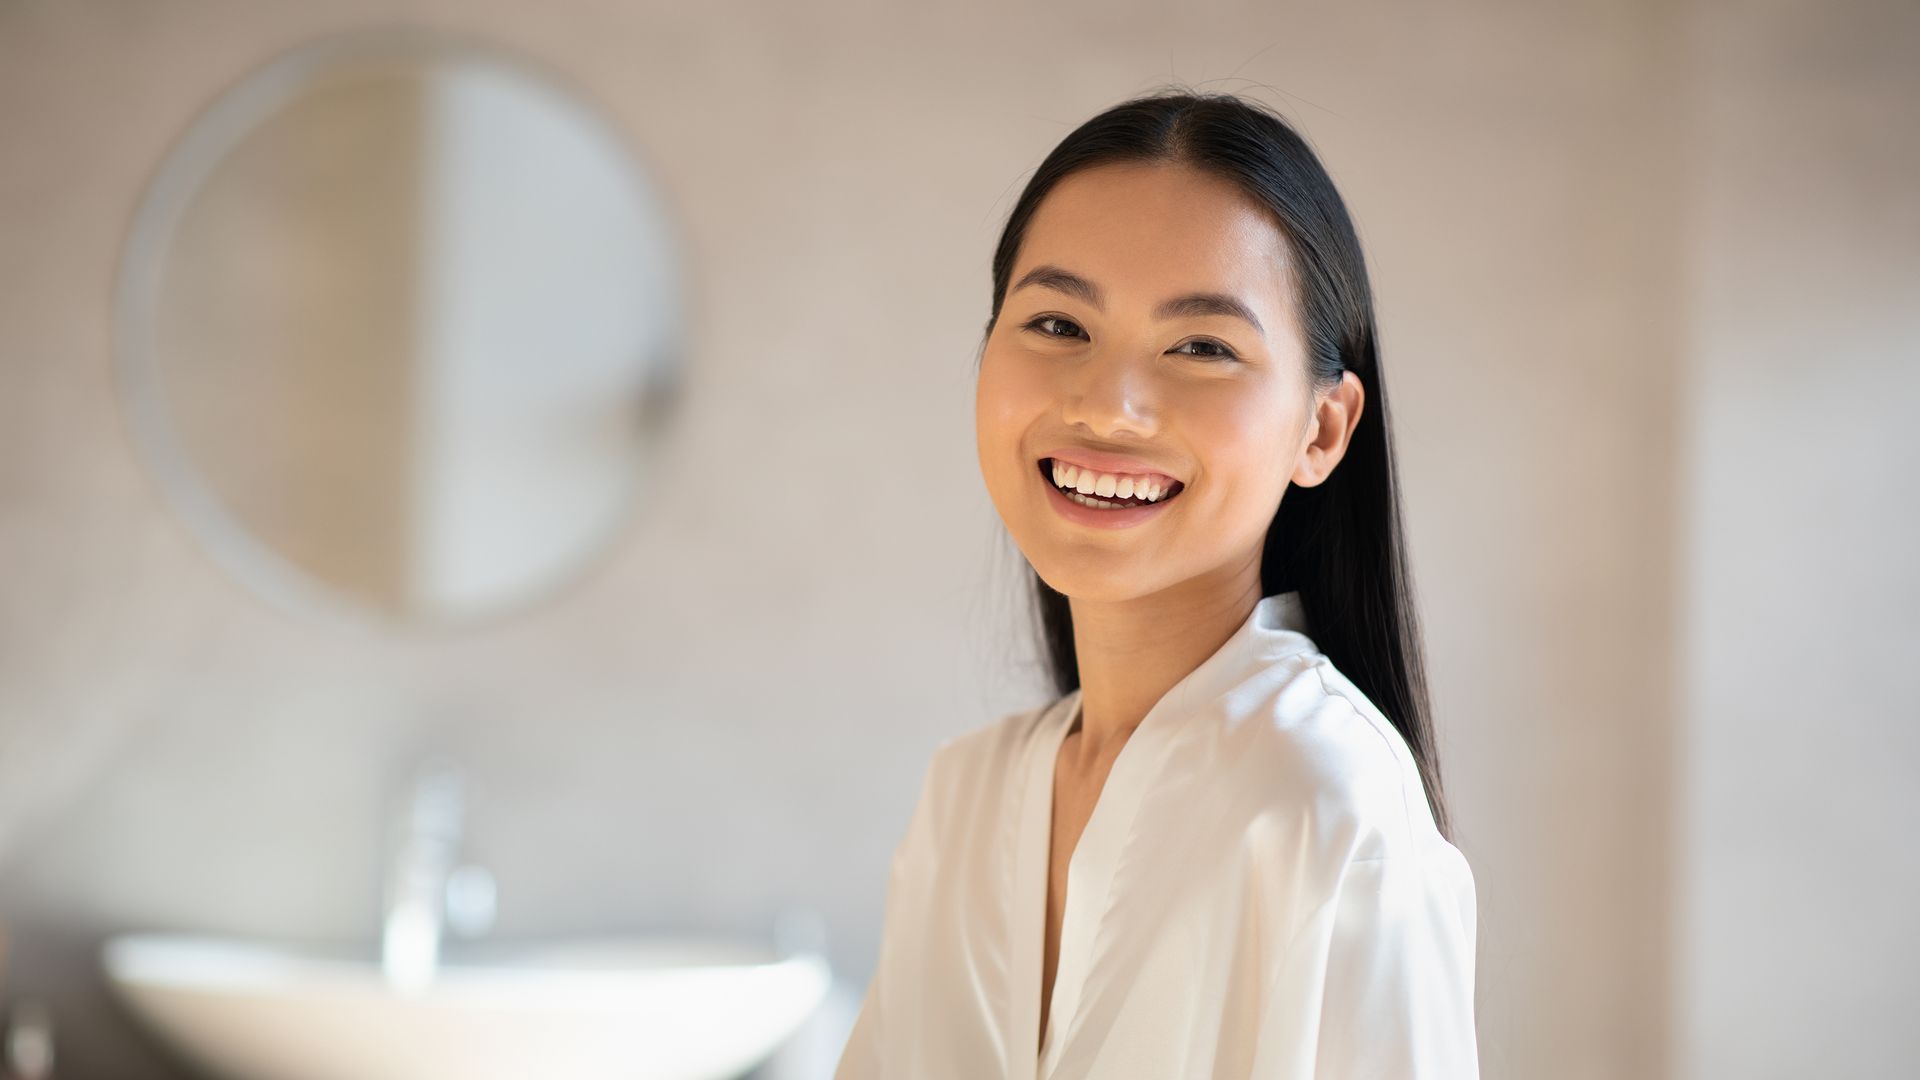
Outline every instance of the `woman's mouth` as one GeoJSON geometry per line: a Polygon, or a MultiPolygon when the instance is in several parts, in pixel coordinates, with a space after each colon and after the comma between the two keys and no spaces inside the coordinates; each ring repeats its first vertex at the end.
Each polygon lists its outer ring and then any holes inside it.
{"type": "Polygon", "coordinates": [[[1120,526],[1154,516],[1185,489],[1184,482],[1154,477],[1135,477],[1095,473],[1068,465],[1056,466],[1052,459],[1044,458],[1036,462],[1043,481],[1052,487],[1058,500],[1055,504],[1071,519],[1089,524],[1120,526]]]}

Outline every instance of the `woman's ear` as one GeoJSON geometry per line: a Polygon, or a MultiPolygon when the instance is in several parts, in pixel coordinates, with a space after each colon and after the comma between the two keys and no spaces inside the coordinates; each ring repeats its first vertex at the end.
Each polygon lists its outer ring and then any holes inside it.
{"type": "Polygon", "coordinates": [[[1353,431],[1364,408],[1364,388],[1357,375],[1350,370],[1342,373],[1341,382],[1316,401],[1313,417],[1308,426],[1307,441],[1292,477],[1293,484],[1303,487],[1312,487],[1324,482],[1345,454],[1353,431]]]}

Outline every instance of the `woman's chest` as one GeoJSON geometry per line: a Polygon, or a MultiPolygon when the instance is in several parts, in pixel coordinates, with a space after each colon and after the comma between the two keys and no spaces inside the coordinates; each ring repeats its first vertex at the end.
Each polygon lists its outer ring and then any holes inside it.
{"type": "Polygon", "coordinates": [[[1104,776],[1065,769],[1049,754],[1025,782],[970,800],[927,854],[925,876],[909,875],[899,933],[914,944],[916,1013],[925,1009],[926,1027],[903,1021],[928,1053],[972,1051],[1010,1056],[1015,1076],[1046,1042],[1038,1070],[1049,1077],[1083,1076],[1094,1063],[1111,1067],[1107,1043],[1166,1051],[1166,1075],[1188,1075],[1191,1054],[1209,1056],[1217,1036],[1245,1025],[1258,999],[1267,950],[1285,938],[1236,801],[1218,787],[1180,782],[1198,769],[1136,775],[1123,768],[1104,776]]]}

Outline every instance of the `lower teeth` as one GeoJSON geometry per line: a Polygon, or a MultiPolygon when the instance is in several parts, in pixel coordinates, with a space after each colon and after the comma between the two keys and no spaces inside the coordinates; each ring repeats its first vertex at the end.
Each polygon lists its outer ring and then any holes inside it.
{"type": "Polygon", "coordinates": [[[1061,489],[1063,494],[1071,500],[1081,505],[1099,509],[1117,509],[1135,506],[1153,505],[1143,500],[1116,502],[1085,495],[1075,491],[1061,489]]]}

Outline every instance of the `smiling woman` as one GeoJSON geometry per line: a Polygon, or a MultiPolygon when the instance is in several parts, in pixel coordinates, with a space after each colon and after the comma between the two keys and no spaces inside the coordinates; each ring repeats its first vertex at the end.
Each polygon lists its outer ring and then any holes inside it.
{"type": "Polygon", "coordinates": [[[1450,840],[1412,607],[1367,271],[1345,205],[1307,144],[1270,109],[1232,96],[1175,93],[1124,102],[1075,129],[1039,167],[1012,212],[993,260],[993,303],[980,353],[976,392],[976,451],[993,505],[1028,562],[1056,698],[943,742],[892,862],[880,956],[836,1077],[1455,1078],[1478,1076],[1473,994],[1477,920],[1473,872],[1450,840]]]}

